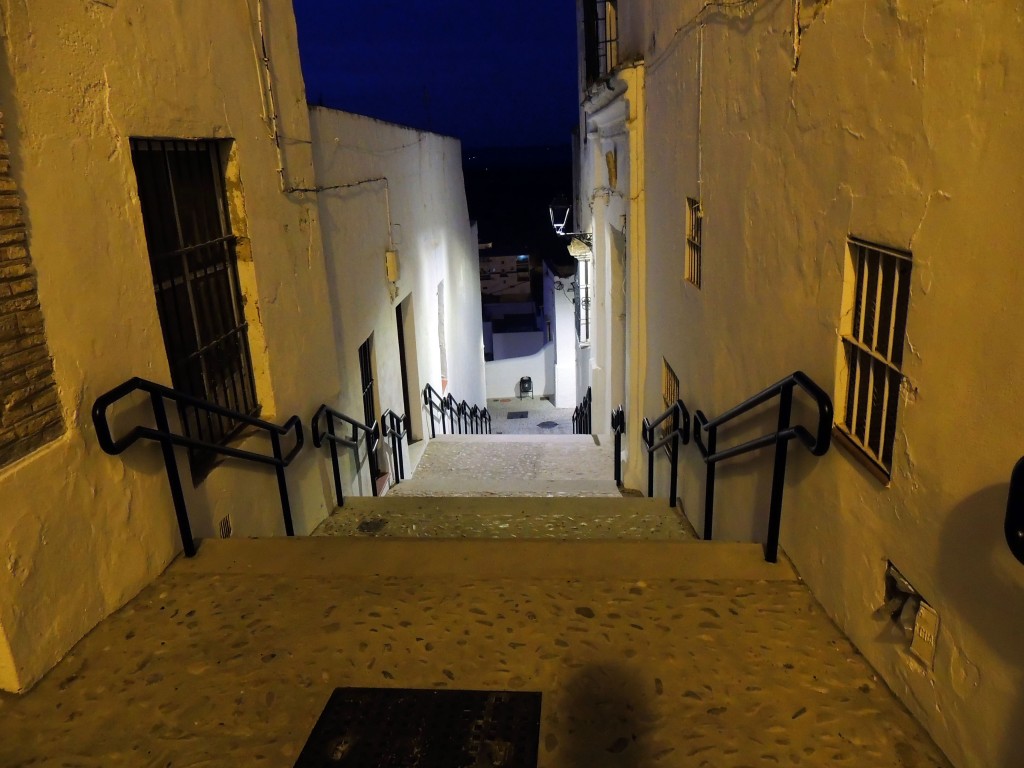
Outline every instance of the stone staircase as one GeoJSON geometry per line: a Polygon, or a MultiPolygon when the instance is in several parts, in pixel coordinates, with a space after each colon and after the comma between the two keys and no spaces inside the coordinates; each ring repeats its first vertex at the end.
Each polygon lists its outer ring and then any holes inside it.
{"type": "Polygon", "coordinates": [[[564,435],[458,435],[439,437],[429,442],[413,477],[392,488],[385,497],[351,497],[312,533],[316,536],[373,536],[426,538],[493,538],[592,540],[694,540],[694,532],[679,509],[670,508],[665,500],[622,495],[612,479],[612,454],[607,442],[592,436],[564,435]]]}
{"type": "Polygon", "coordinates": [[[610,449],[592,437],[458,436],[432,440],[413,477],[382,498],[350,498],[311,537],[204,540],[195,559],[181,558],[130,603],[98,626],[26,696],[0,696],[0,765],[236,765],[290,768],[335,687],[537,691],[542,697],[538,767],[547,768],[634,768],[780,765],[858,768],[949,768],[941,753],[816,602],[787,560],[766,564],[759,544],[695,541],[682,517],[662,499],[622,498],[612,482],[610,449]]]}

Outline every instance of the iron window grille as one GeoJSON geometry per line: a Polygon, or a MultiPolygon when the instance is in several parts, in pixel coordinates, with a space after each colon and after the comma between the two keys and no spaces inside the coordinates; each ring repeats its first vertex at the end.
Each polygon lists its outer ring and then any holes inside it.
{"type": "Polygon", "coordinates": [[[848,241],[850,283],[841,336],[842,367],[838,400],[842,405],[842,413],[836,427],[887,476],[891,476],[900,392],[904,377],[902,369],[910,289],[911,253],[874,244],[852,237],[848,241]]]}
{"type": "Polygon", "coordinates": [[[591,339],[591,288],[590,281],[592,265],[589,259],[578,260],[578,283],[573,285],[576,291],[574,306],[577,339],[580,346],[589,346],[591,339]]]}
{"type": "MultiPolygon", "coordinates": [[[[665,358],[663,358],[661,385],[663,401],[666,409],[674,405],[679,399],[679,380],[674,371],[665,358]]],[[[672,431],[671,420],[667,420],[662,423],[661,429],[663,436],[672,431]]]]}
{"type": "Polygon", "coordinates": [[[610,74],[619,63],[617,0],[588,0],[584,5],[584,27],[586,72],[588,85],[610,74]]]}
{"type": "MultiPolygon", "coordinates": [[[[174,389],[243,414],[255,416],[259,411],[237,270],[236,238],[231,231],[223,180],[222,142],[209,140],[131,139],[131,148],[159,316],[174,389]]],[[[185,435],[202,442],[224,445],[244,427],[235,420],[182,405],[179,414],[185,435]]],[[[212,469],[218,458],[213,452],[191,449],[190,460],[194,480],[198,482],[212,469]]]]}
{"type": "Polygon", "coordinates": [[[686,246],[685,279],[699,289],[702,282],[702,210],[700,202],[692,198],[686,198],[687,207],[686,222],[686,246]]]}

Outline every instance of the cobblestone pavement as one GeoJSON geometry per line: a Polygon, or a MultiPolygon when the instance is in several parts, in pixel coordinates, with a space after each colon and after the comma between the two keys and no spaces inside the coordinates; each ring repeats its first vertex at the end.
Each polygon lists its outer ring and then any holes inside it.
{"type": "MultiPolygon", "coordinates": [[[[820,609],[806,588],[796,581],[718,581],[606,576],[579,580],[536,576],[525,553],[521,570],[502,579],[460,571],[456,556],[450,573],[430,576],[389,572],[393,557],[381,557],[378,570],[359,575],[331,573],[330,563],[346,563],[343,551],[326,551],[324,572],[311,571],[308,544],[277,540],[236,569],[203,568],[204,549],[194,561],[180,561],[122,610],[101,624],[26,696],[0,695],[0,766],[129,766],[266,766],[290,768],[331,692],[337,686],[535,690],[543,693],[539,765],[543,768],[737,768],[757,766],[839,766],[843,768],[921,768],[948,765],[937,749],[820,609]]],[[[349,543],[341,539],[314,539],[319,547],[349,543]]]]}
{"type": "Polygon", "coordinates": [[[572,418],[573,408],[556,408],[551,401],[545,398],[503,398],[487,400],[487,407],[492,419],[492,433],[497,434],[547,434],[572,435],[572,418]],[[526,412],[526,418],[508,418],[508,413],[522,413],[526,412]]]}
{"type": "Polygon", "coordinates": [[[451,537],[460,538],[484,538],[658,540],[695,539],[695,533],[679,510],[670,508],[665,499],[588,497],[580,498],[478,498],[396,497],[391,494],[383,498],[354,497],[347,500],[345,507],[338,509],[313,532],[312,536],[373,536],[427,538],[451,537]]]}

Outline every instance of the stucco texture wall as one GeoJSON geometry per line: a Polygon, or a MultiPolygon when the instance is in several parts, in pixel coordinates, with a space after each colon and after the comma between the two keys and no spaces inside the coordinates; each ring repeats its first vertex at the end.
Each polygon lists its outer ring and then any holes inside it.
{"type": "MultiPolygon", "coordinates": [[[[441,392],[442,376],[438,289],[442,287],[448,390],[461,400],[484,405],[485,397],[480,282],[476,238],[469,221],[461,161],[461,147],[455,139],[334,110],[315,108],[311,110],[315,165],[321,190],[318,194],[334,316],[333,333],[340,363],[340,388],[333,393],[333,407],[360,420],[363,415],[358,348],[373,335],[377,416],[386,409],[404,413],[395,305],[401,304],[407,321],[405,337],[413,438],[430,436],[429,420],[421,393],[428,382],[441,392]],[[396,284],[386,279],[385,252],[393,247],[398,253],[399,274],[396,284]]],[[[351,454],[343,462],[343,484],[366,496],[370,491],[365,460],[357,466],[351,454]]]]}
{"type": "MultiPolygon", "coordinates": [[[[23,193],[28,235],[67,433],[60,439],[0,472],[0,623],[12,653],[0,655],[0,689],[25,689],[98,621],[129,599],[168,564],[181,548],[158,447],[137,446],[117,459],[100,452],[88,412],[97,395],[135,375],[170,384],[129,145],[130,136],[232,139],[232,226],[240,236],[239,259],[262,415],[273,420],[301,413],[336,389],[325,275],[313,200],[281,192],[284,184],[301,187],[313,184],[308,123],[291,5],[285,0],[197,3],[169,0],[144,4],[66,0],[30,3],[0,1],[4,55],[0,77],[0,105],[6,117],[13,175],[23,193]],[[270,93],[257,19],[263,14],[285,171],[275,145],[270,93]]],[[[236,532],[259,535],[283,531],[273,473],[222,465],[193,490],[184,454],[178,456],[198,535],[208,535],[222,515],[232,513],[236,532]]],[[[327,509],[317,466],[308,452],[288,471],[299,532],[321,520],[327,509]]],[[[151,418],[141,406],[117,419],[120,426],[151,418]]]]}
{"type": "MultiPolygon", "coordinates": [[[[685,402],[714,416],[797,368],[804,370],[835,396],[837,351],[847,235],[913,251],[913,273],[893,476],[887,487],[839,447],[818,461],[794,446],[785,495],[782,545],[823,604],[959,767],[1019,766],[1024,746],[1024,672],[1020,650],[1024,629],[1024,571],[1004,545],[1001,526],[1010,469],[1024,450],[1019,383],[1023,378],[1024,276],[1017,253],[1024,229],[1016,204],[1024,190],[1024,9],[1020,2],[969,4],[924,1],[801,2],[796,41],[793,2],[750,2],[731,8],[705,8],[694,2],[635,3],[627,34],[641,44],[647,67],[648,292],[659,322],[649,325],[646,400],[657,403],[661,356],[674,366],[685,402]],[[882,604],[885,561],[893,561],[942,617],[934,670],[913,660],[875,612],[882,604]],[[698,290],[683,279],[686,195],[703,201],[703,286],[698,290]]],[[[770,452],[720,467],[715,536],[744,539],[762,535],[772,468],[770,452]]],[[[704,469],[695,450],[685,451],[680,483],[686,511],[701,528],[704,469]]],[[[748,421],[718,444],[754,435],[774,421],[771,414],[748,421]]]]}

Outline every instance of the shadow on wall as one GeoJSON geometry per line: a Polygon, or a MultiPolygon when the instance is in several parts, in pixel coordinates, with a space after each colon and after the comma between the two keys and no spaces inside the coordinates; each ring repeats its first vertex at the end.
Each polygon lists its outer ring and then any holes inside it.
{"type": "Polygon", "coordinates": [[[568,713],[568,740],[565,744],[552,743],[553,736],[549,736],[542,747],[543,751],[558,751],[558,764],[591,768],[649,768],[654,762],[656,749],[650,738],[658,718],[648,706],[648,692],[644,690],[646,684],[653,690],[655,681],[645,682],[624,664],[591,664],[575,670],[566,685],[561,709],[568,713]]]}
{"type": "MultiPolygon", "coordinates": [[[[942,532],[940,551],[938,586],[953,608],[984,642],[1008,667],[1017,671],[1017,680],[1010,683],[1018,692],[1017,699],[1003,718],[1006,733],[1000,765],[1008,767],[1018,765],[1024,749],[1024,690],[1020,687],[1024,679],[1024,566],[1017,562],[1008,548],[1003,531],[1009,484],[997,484],[984,489],[966,498],[951,511],[942,532]]],[[[974,668],[969,661],[961,661],[961,669],[954,668],[951,674],[961,676],[963,686],[973,686],[968,671],[974,668]]]]}

